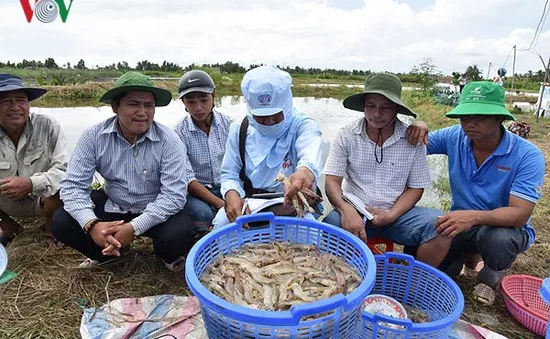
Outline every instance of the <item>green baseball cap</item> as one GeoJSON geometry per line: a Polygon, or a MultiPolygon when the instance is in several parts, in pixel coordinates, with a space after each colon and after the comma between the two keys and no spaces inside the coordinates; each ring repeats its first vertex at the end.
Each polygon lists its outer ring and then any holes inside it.
{"type": "Polygon", "coordinates": [[[133,91],[151,92],[155,96],[156,106],[166,106],[172,101],[172,95],[170,91],[156,87],[154,87],[150,77],[134,71],[131,71],[124,74],[116,80],[115,87],[106,92],[99,101],[106,103],[111,103],[111,100],[118,97],[123,94],[133,91]]]}
{"type": "Polygon", "coordinates": [[[353,110],[364,112],[364,103],[366,94],[378,94],[382,95],[397,105],[398,105],[398,113],[415,117],[416,119],[416,114],[404,104],[401,100],[402,85],[400,80],[396,75],[389,73],[374,73],[367,76],[366,78],[363,92],[349,96],[343,102],[344,107],[353,110]]]}
{"type": "Polygon", "coordinates": [[[517,120],[505,107],[505,92],[503,87],[495,83],[487,81],[479,81],[477,82],[470,82],[462,90],[460,98],[459,105],[445,115],[446,117],[453,118],[460,118],[466,116],[477,115],[500,116],[504,117],[505,120],[517,120]]]}

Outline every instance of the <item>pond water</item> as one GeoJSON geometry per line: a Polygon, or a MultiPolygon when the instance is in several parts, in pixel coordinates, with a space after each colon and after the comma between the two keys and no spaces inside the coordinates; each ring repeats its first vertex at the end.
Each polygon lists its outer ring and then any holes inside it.
{"type": "MultiPolygon", "coordinates": [[[[296,109],[309,115],[317,120],[323,132],[323,156],[326,160],[330,146],[330,142],[338,129],[345,124],[362,116],[362,113],[343,108],[341,100],[329,98],[319,98],[299,97],[293,99],[296,109]]],[[[110,106],[101,106],[99,107],[71,107],[51,108],[31,107],[31,112],[49,115],[55,118],[60,124],[66,136],[71,152],[83,130],[94,124],[111,117],[113,113],[110,106]]],[[[246,113],[246,104],[242,96],[223,96],[216,99],[215,105],[223,112],[236,119],[242,119],[246,113]]],[[[168,106],[156,108],[155,120],[171,127],[187,114],[184,109],[183,104],[178,100],[174,100],[168,106]]],[[[435,207],[439,207],[441,199],[449,199],[437,184],[430,189],[426,190],[421,201],[421,205],[435,207]]],[[[446,176],[446,159],[440,156],[429,156],[429,163],[433,183],[438,182],[441,175],[446,176]]],[[[408,116],[400,116],[403,120],[407,122],[408,116]]],[[[325,186],[321,178],[321,187],[325,186]]]]}

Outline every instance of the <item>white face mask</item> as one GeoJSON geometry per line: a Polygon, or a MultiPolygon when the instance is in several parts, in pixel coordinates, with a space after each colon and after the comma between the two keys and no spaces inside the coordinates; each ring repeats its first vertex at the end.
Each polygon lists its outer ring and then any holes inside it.
{"type": "Polygon", "coordinates": [[[255,129],[263,135],[267,137],[275,137],[279,135],[282,130],[284,126],[284,120],[278,123],[271,125],[263,125],[259,123],[254,120],[254,125],[255,129]]]}

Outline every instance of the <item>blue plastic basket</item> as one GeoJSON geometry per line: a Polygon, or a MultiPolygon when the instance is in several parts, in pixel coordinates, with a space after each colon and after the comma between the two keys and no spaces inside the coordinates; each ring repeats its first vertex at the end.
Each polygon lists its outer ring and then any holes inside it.
{"type": "Polygon", "coordinates": [[[427,314],[430,320],[426,323],[413,323],[408,319],[398,319],[382,315],[363,312],[356,333],[356,338],[424,339],[449,338],[452,326],[461,316],[464,306],[464,298],[462,292],[455,282],[442,272],[430,266],[419,261],[415,261],[412,256],[398,253],[389,252],[384,255],[375,255],[377,267],[375,285],[371,293],[383,294],[393,298],[405,305],[421,310],[427,314]],[[386,326],[394,323],[398,328],[386,326]]]}
{"type": "MultiPolygon", "coordinates": [[[[550,278],[547,278],[543,280],[542,285],[539,292],[542,298],[546,303],[550,305],[550,278]]],[[[546,332],[545,339],[550,339],[550,321],[549,321],[546,332]]],[[[550,314],[549,317],[550,319],[550,314]]]]}
{"type": "Polygon", "coordinates": [[[216,230],[201,239],[190,251],[186,261],[185,274],[188,286],[198,299],[201,306],[202,315],[209,338],[352,338],[358,321],[362,302],[371,290],[374,284],[376,263],[373,255],[364,243],[350,233],[334,226],[315,221],[286,217],[276,217],[271,213],[260,213],[254,215],[237,218],[236,222],[216,230]],[[314,244],[322,252],[337,255],[356,268],[363,281],[356,290],[345,296],[341,294],[315,302],[295,305],[288,311],[262,311],[245,307],[228,302],[208,291],[199,280],[204,270],[219,255],[223,255],[248,243],[264,243],[272,241],[287,241],[306,244],[314,244]],[[243,224],[257,221],[269,221],[269,228],[243,230],[243,224]],[[303,317],[319,316],[312,320],[303,320],[303,317]]]}

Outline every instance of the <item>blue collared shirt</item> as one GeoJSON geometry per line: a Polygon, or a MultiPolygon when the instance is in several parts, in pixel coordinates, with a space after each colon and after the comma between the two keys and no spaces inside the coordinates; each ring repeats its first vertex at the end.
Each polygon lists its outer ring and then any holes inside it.
{"type": "Polygon", "coordinates": [[[203,131],[197,127],[190,116],[188,116],[179,121],[174,128],[176,133],[186,146],[187,154],[187,184],[195,180],[204,185],[220,185],[220,169],[224,154],[230,124],[233,122],[233,119],[223,114],[214,109],[211,129],[208,135],[203,131]]]}
{"type": "MultiPolygon", "coordinates": [[[[487,158],[478,169],[472,147],[472,142],[463,131],[459,124],[429,133],[428,154],[444,154],[448,156],[449,174],[452,199],[451,210],[491,210],[509,206],[509,196],[511,195],[535,203],[541,198],[545,167],[544,157],[541,151],[530,142],[504,129],[503,137],[494,153],[487,158]]],[[[529,235],[529,245],[534,241],[536,234],[529,221],[524,227],[529,235]]]]}
{"type": "Polygon", "coordinates": [[[66,177],[61,183],[61,196],[65,209],[82,227],[91,220],[95,219],[94,207],[90,195],[94,172],[98,171],[105,181],[105,191],[109,199],[105,205],[111,212],[141,214],[131,221],[136,235],[142,234],[150,228],[165,221],[171,216],[182,210],[186,202],[187,186],[185,171],[185,146],[174,132],[164,125],[154,122],[147,131],[133,145],[124,138],[120,130],[117,117],[115,116],[91,127],[83,133],[69,159],[66,177]]]}
{"type": "MultiPolygon", "coordinates": [[[[254,188],[281,192],[285,190],[282,184],[274,180],[277,174],[281,173],[287,177],[294,173],[300,167],[306,167],[313,173],[316,182],[322,168],[322,134],[317,122],[311,118],[295,112],[292,117],[293,121],[290,128],[295,128],[297,132],[288,153],[277,166],[267,167],[267,157],[255,167],[252,160],[247,152],[245,152],[245,173],[250,179],[254,188]]],[[[235,190],[244,198],[245,194],[242,182],[239,175],[242,164],[239,151],[239,134],[241,122],[235,122],[230,127],[226,153],[222,163],[221,176],[221,192],[223,197],[230,190],[235,190]]],[[[256,148],[257,152],[262,152],[261,145],[256,145],[251,138],[247,137],[245,148],[256,148]]],[[[251,124],[247,131],[247,135],[258,133],[251,124]]]]}

